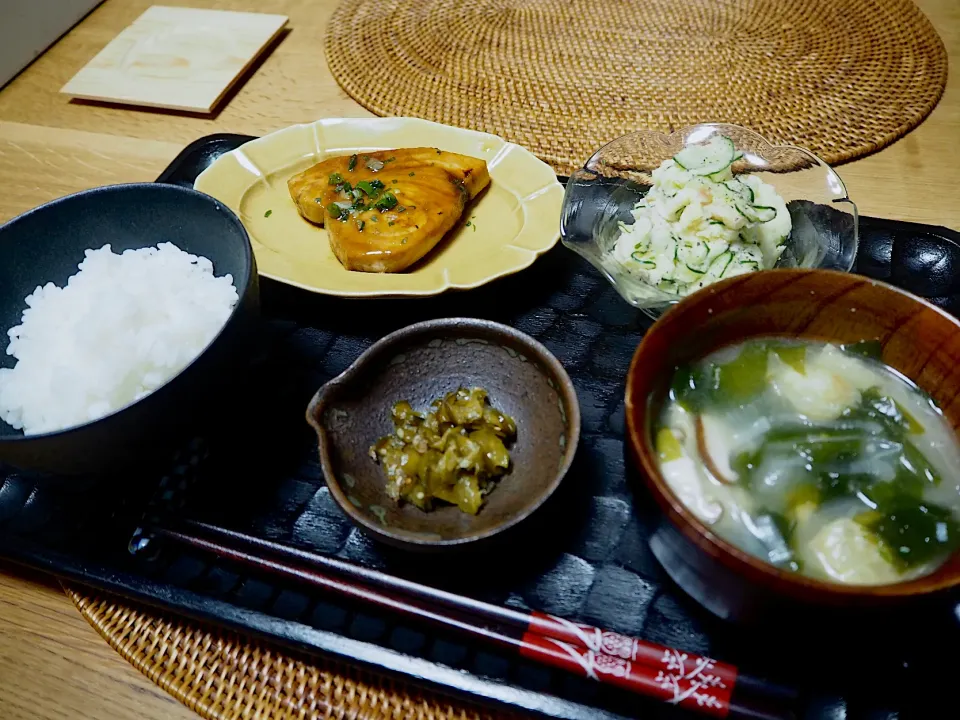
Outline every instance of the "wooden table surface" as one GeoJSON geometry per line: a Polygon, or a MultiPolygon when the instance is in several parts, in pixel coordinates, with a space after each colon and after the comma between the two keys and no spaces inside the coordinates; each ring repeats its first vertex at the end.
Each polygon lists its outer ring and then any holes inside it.
{"type": "MultiPolygon", "coordinates": [[[[57,91],[84,64],[148,6],[152,0],[107,0],[0,93],[0,222],[63,194],[103,184],[153,180],[186,143],[211,132],[262,134],[287,125],[331,116],[361,117],[370,115],[338,88],[329,73],[322,50],[323,30],[337,0],[164,0],[163,4],[288,14],[291,29],[214,117],[204,117],[73,102],[57,91]]],[[[165,695],[118,657],[83,620],[54,580],[0,564],[0,714],[8,720],[70,718],[154,719],[177,720],[197,717],[165,695]]],[[[952,71],[944,99],[920,127],[884,151],[839,168],[852,197],[865,214],[944,225],[960,230],[960,168],[955,149],[960,136],[960,73],[952,71]]],[[[955,0],[921,0],[917,2],[932,21],[947,47],[952,69],[960,59],[960,4],[955,0]]]]}

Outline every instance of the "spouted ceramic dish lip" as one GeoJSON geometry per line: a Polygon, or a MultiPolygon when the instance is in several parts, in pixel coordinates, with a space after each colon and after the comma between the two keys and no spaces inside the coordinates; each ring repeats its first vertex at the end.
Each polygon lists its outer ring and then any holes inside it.
{"type": "Polygon", "coordinates": [[[865,277],[833,271],[806,269],[770,270],[722,281],[695,293],[673,307],[648,330],[635,353],[628,371],[625,402],[629,452],[641,471],[645,484],[668,518],[692,544],[749,583],[748,593],[761,589],[820,604],[836,604],[857,600],[879,602],[930,594],[960,586],[960,553],[956,552],[930,575],[895,584],[863,586],[834,584],[782,570],[748,554],[717,535],[681,502],[663,478],[653,444],[653,434],[666,384],[676,366],[752,337],[783,336],[838,343],[879,340],[883,348],[883,362],[904,374],[933,397],[955,429],[960,422],[960,408],[947,390],[960,382],[957,357],[947,357],[960,351],[960,322],[937,307],[905,291],[865,277]]]}
{"type": "Polygon", "coordinates": [[[540,343],[514,328],[484,319],[448,318],[416,323],[387,335],[368,348],[347,370],[320,388],[307,407],[306,418],[317,434],[320,461],[330,492],[341,508],[359,527],[381,541],[409,550],[431,550],[456,547],[488,539],[514,526],[532,514],[552,495],[572,465],[580,437],[580,410],[575,389],[563,365],[540,343]],[[387,497],[384,471],[368,454],[368,447],[392,430],[389,411],[395,402],[408,399],[417,411],[443,393],[456,390],[458,386],[478,386],[490,392],[490,403],[515,418],[518,438],[510,447],[512,469],[499,480],[476,517],[462,512],[454,506],[442,506],[426,512],[387,497]]]}
{"type": "Polygon", "coordinates": [[[732,164],[733,175],[756,174],[784,198],[793,221],[793,229],[777,267],[814,267],[849,272],[855,261],[859,242],[858,211],[838,173],[817,156],[800,146],[775,144],[747,127],[724,123],[703,123],[681,128],[669,134],[645,129],[619,137],[600,148],[567,180],[561,216],[561,242],[592,264],[628,303],[655,319],[683,297],[666,293],[632,276],[612,260],[612,247],[619,235],[618,222],[633,224],[632,207],[651,188],[653,171],[680,151],[719,135],[729,138],[739,155],[732,164]]]}

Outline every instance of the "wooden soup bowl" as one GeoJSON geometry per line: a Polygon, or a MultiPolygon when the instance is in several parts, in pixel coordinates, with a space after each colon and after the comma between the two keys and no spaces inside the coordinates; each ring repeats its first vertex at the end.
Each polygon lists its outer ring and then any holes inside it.
{"type": "Polygon", "coordinates": [[[788,600],[827,606],[883,606],[943,593],[960,585],[960,553],[956,553],[933,574],[905,582],[878,586],[846,586],[824,582],[779,569],[742,551],[718,536],[683,505],[662,477],[652,439],[670,378],[676,366],[704,356],[720,348],[759,336],[780,336],[838,343],[880,340],[883,362],[904,374],[931,395],[955,430],[960,424],[960,322],[942,310],[902,290],[858,275],[816,269],[785,269],[756,273],[719,282],[694,294],[670,310],[646,333],[632,360],[626,384],[626,415],[629,453],[641,471],[646,485],[670,522],[651,541],[652,549],[673,579],[710,611],[729,619],[747,619],[774,601],[788,600]]]}

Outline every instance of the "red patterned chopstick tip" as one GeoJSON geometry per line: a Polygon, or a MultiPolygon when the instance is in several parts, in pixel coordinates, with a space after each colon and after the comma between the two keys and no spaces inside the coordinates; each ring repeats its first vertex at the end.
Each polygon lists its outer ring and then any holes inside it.
{"type": "Polygon", "coordinates": [[[726,718],[730,710],[730,701],[736,682],[738,672],[735,666],[691,653],[687,653],[587,625],[583,625],[533,611],[528,629],[521,639],[520,655],[557,666],[600,682],[611,684],[714,717],[726,718]]]}
{"type": "MultiPolygon", "coordinates": [[[[520,612],[418,587],[414,598],[405,597],[410,585],[397,586],[400,580],[376,575],[380,589],[335,574],[328,576],[314,569],[285,564],[282,560],[256,556],[217,542],[162,528],[157,531],[167,537],[255,567],[306,582],[349,597],[465,632],[479,639],[513,648],[523,657],[603,683],[713,717],[743,716],[745,706],[751,718],[781,718],[789,715],[757,715],[751,707],[738,702],[731,705],[734,689],[739,676],[735,666],[602,629],[537,612],[520,612]],[[459,612],[446,616],[441,609],[447,604],[459,612]],[[394,596],[380,591],[392,587],[402,592],[394,596]],[[488,621],[480,624],[469,613],[478,613],[488,621]],[[432,606],[430,600],[438,600],[440,606],[432,606]]],[[[375,573],[364,571],[362,580],[370,580],[375,573]]],[[[326,563],[337,563],[336,571],[344,570],[337,561],[326,559],[326,563]]],[[[256,540],[254,544],[262,547],[267,542],[256,540]]]]}

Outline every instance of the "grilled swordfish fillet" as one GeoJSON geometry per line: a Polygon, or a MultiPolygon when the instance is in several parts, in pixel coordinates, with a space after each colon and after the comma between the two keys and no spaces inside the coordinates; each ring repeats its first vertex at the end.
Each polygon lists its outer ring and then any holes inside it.
{"type": "Polygon", "coordinates": [[[402,272],[426,255],[460,219],[467,203],[491,182],[484,160],[431,148],[411,148],[364,153],[325,160],[290,178],[287,187],[301,215],[310,222],[326,226],[332,250],[345,269],[366,272],[402,272]]]}

